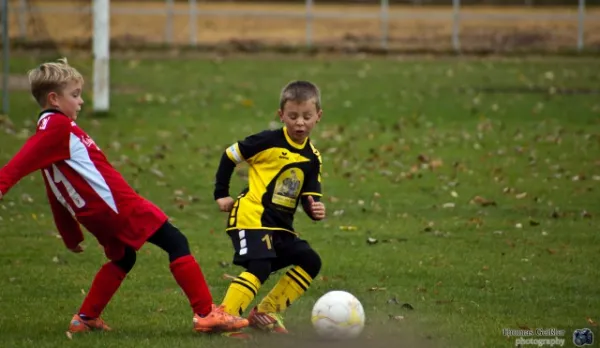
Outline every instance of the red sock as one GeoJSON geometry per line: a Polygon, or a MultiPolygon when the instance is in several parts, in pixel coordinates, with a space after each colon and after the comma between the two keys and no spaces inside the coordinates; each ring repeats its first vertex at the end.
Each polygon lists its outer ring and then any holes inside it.
{"type": "Polygon", "coordinates": [[[195,313],[202,315],[206,315],[210,313],[213,302],[212,297],[207,285],[203,274],[200,267],[192,255],[187,255],[177,259],[170,264],[171,271],[176,281],[183,290],[187,297],[195,313]]]}
{"type": "Polygon", "coordinates": [[[98,318],[104,309],[118,289],[125,278],[127,274],[113,262],[108,262],[102,266],[96,275],[92,283],[92,285],[80,309],[79,314],[82,314],[90,318],[98,318]]]}

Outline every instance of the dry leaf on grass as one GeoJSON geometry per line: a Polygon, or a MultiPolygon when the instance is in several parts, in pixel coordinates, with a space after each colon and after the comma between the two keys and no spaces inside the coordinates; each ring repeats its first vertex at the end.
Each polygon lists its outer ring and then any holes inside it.
{"type": "Polygon", "coordinates": [[[476,196],[471,199],[470,204],[477,204],[483,207],[492,206],[496,206],[497,204],[495,201],[491,200],[489,200],[480,196],[476,196]]]}

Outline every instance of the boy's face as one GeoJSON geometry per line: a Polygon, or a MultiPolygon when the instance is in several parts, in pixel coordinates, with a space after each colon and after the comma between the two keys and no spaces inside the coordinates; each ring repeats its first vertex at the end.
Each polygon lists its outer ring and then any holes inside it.
{"type": "Polygon", "coordinates": [[[283,110],[277,110],[281,120],[286,126],[288,135],[293,141],[299,144],[302,144],[310,134],[314,126],[321,120],[322,110],[317,110],[315,100],[314,98],[303,102],[287,101],[284,106],[283,110]]]}
{"type": "Polygon", "coordinates": [[[62,112],[72,120],[76,120],[78,112],[81,110],[81,106],[84,102],[82,98],[82,93],[83,83],[80,81],[70,81],[60,93],[52,92],[48,95],[48,100],[51,107],[59,110],[62,112]]]}

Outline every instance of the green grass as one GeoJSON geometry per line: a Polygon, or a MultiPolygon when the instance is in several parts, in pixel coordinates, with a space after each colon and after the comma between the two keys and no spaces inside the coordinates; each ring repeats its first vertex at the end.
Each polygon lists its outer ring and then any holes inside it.
{"type": "MultiPolygon", "coordinates": [[[[600,63],[596,60],[437,60],[287,59],[270,57],[266,59],[113,60],[111,116],[93,119],[89,106],[78,120],[136,190],[162,207],[188,237],[218,302],[229,284],[221,275],[240,273],[240,268],[218,264],[231,259],[231,246],[223,230],[225,219],[212,200],[212,182],[223,148],[240,138],[268,127],[275,119],[279,89],[291,79],[311,79],[321,85],[325,115],[312,136],[324,158],[324,183],[329,218],[318,224],[298,213],[296,227],[323,257],[324,268],[308,293],[291,307],[286,318],[289,327],[310,344],[309,312],[316,299],[327,290],[344,289],[354,293],[363,303],[368,318],[366,337],[384,338],[401,332],[392,346],[492,347],[515,346],[501,332],[502,328],[563,328],[570,343],[572,328],[591,326],[587,319],[600,320],[598,256],[600,205],[600,63]],[[562,94],[568,88],[594,90],[595,94],[562,94]],[[470,203],[476,195],[494,203],[486,206],[470,203]],[[378,244],[367,245],[367,237],[378,239],[378,244]],[[414,311],[401,308],[404,302],[414,306],[414,311]],[[403,320],[391,320],[388,316],[404,316],[403,320]]],[[[85,254],[70,254],[56,238],[40,175],[34,173],[20,182],[0,204],[0,260],[0,329],[3,347],[67,347],[64,330],[105,257],[92,236],[86,233],[85,254]]],[[[185,299],[169,274],[167,256],[154,246],[146,246],[140,251],[137,265],[103,315],[116,332],[76,337],[72,344],[88,347],[149,347],[238,346],[227,339],[199,337],[191,332],[191,314],[185,299]]],[[[0,133],[0,164],[11,159],[35,124],[37,109],[26,92],[11,93],[11,117],[16,134],[0,133]]],[[[40,61],[20,57],[11,61],[11,71],[20,75],[40,61]]],[[[91,61],[73,59],[72,63],[81,69],[90,81],[91,61]]],[[[233,176],[233,193],[244,187],[242,176],[233,176]]],[[[264,295],[276,279],[271,279],[260,292],[264,295]]]]}

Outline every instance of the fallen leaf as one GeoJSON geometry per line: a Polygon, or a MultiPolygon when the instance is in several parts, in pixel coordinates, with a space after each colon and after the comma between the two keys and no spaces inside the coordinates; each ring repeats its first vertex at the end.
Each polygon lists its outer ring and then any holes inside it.
{"type": "Polygon", "coordinates": [[[21,195],[21,199],[23,202],[32,203],[35,201],[33,199],[29,194],[25,193],[21,195]]]}
{"type": "Polygon", "coordinates": [[[433,159],[429,164],[429,165],[432,170],[443,166],[443,161],[440,159],[433,159]]]}
{"type": "Polygon", "coordinates": [[[378,240],[374,238],[370,237],[368,238],[367,239],[367,244],[369,245],[373,245],[378,243],[378,240]]]}
{"type": "Polygon", "coordinates": [[[406,319],[403,317],[405,316],[397,315],[389,315],[389,318],[392,320],[396,320],[398,321],[406,319]]]}
{"type": "Polygon", "coordinates": [[[480,196],[476,196],[472,198],[470,202],[472,204],[478,204],[483,207],[491,206],[495,206],[497,205],[495,201],[489,200],[480,196]]]}
{"type": "Polygon", "coordinates": [[[515,197],[517,199],[522,199],[526,197],[527,196],[527,192],[521,192],[523,193],[516,194],[515,197]]]}
{"type": "Polygon", "coordinates": [[[593,326],[598,326],[597,322],[594,321],[591,317],[587,317],[586,319],[589,324],[593,326]]]}
{"type": "Polygon", "coordinates": [[[388,290],[384,287],[372,287],[367,290],[371,291],[384,291],[388,290]]]}
{"type": "Polygon", "coordinates": [[[236,279],[236,277],[225,273],[226,274],[223,274],[222,278],[225,279],[231,280],[236,279]]]}
{"type": "Polygon", "coordinates": [[[72,340],[72,333],[68,331],[65,332],[68,339],[71,340],[72,340]]]}
{"type": "Polygon", "coordinates": [[[399,304],[399,302],[396,297],[394,297],[389,299],[388,299],[387,303],[390,304],[399,304]]]}
{"type": "Polygon", "coordinates": [[[402,304],[401,308],[404,309],[410,310],[414,310],[414,308],[411,304],[407,303],[403,303],[405,304],[402,304]]]}
{"type": "Polygon", "coordinates": [[[430,161],[428,157],[426,155],[420,154],[419,156],[418,154],[417,160],[421,163],[429,163],[430,161]]]}
{"type": "Polygon", "coordinates": [[[551,253],[551,255],[556,254],[557,251],[553,249],[548,248],[547,251],[550,255],[551,253]]]}
{"type": "Polygon", "coordinates": [[[164,174],[159,170],[156,168],[150,168],[150,172],[156,176],[160,178],[164,178],[164,174]]]}
{"type": "Polygon", "coordinates": [[[581,217],[584,218],[591,218],[592,216],[587,210],[583,210],[581,214],[581,217]]]}

